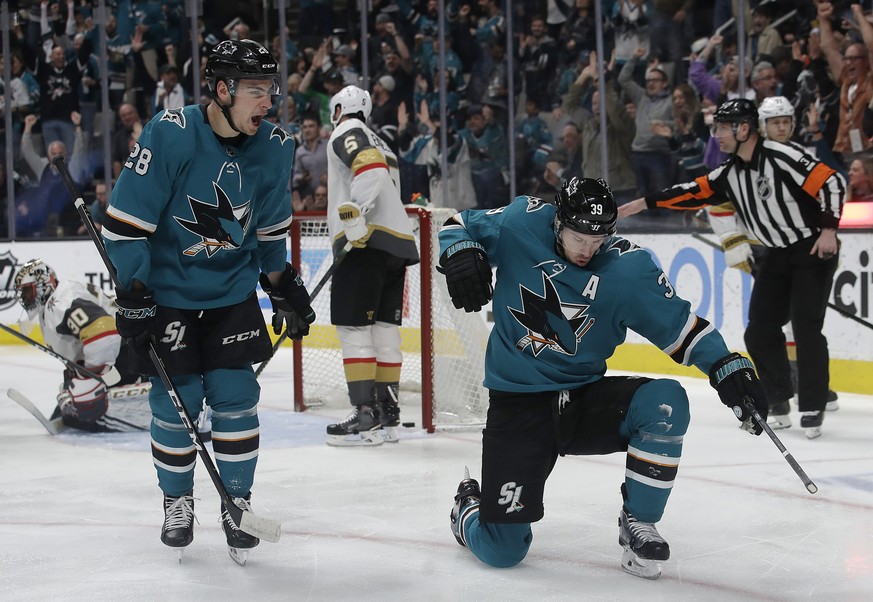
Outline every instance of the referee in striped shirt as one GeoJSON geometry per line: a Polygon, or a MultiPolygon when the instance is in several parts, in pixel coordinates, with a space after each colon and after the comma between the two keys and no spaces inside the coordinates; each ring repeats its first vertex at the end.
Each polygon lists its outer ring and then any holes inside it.
{"type": "Polygon", "coordinates": [[[839,245],[836,232],[847,191],[846,181],[839,173],[796,147],[764,139],[759,136],[757,110],[752,100],[733,99],[722,103],[714,114],[713,135],[718,141],[720,150],[731,155],[725,162],[709,174],[633,201],[618,208],[620,218],[651,208],[693,210],[730,201],[743,225],[767,248],[755,279],[749,307],[749,320],[744,339],[767,393],[772,414],[788,414],[788,401],[793,397],[790,371],[782,326],[790,320],[795,334],[798,372],[798,397],[802,425],[808,438],[819,437],[828,393],[829,375],[827,341],[822,331],[827,302],[838,261],[839,245]]]}

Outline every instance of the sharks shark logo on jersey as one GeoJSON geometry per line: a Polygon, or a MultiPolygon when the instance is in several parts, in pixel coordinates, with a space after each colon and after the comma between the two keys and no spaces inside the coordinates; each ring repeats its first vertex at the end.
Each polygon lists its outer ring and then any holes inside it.
{"type": "Polygon", "coordinates": [[[164,111],[164,112],[159,121],[167,121],[175,124],[181,128],[181,129],[185,129],[186,125],[186,118],[182,110],[183,109],[172,109],[164,111]]]}
{"type": "Polygon", "coordinates": [[[251,215],[250,211],[251,201],[248,201],[237,207],[233,206],[228,196],[217,182],[213,182],[216,204],[210,204],[188,196],[188,200],[194,220],[190,221],[177,217],[173,217],[180,225],[190,232],[201,237],[201,241],[187,248],[183,253],[189,256],[193,256],[204,250],[210,258],[222,249],[235,249],[240,247],[248,229],[251,215]]]}
{"type": "Polygon", "coordinates": [[[516,343],[516,349],[523,350],[529,346],[535,357],[543,351],[547,349],[568,355],[575,355],[580,340],[594,323],[595,319],[587,314],[590,305],[584,304],[562,303],[553,283],[546,273],[542,271],[543,296],[519,284],[522,305],[522,309],[508,308],[517,321],[527,330],[527,334],[516,343]]]}
{"type": "Polygon", "coordinates": [[[280,144],[284,145],[287,140],[292,139],[291,135],[283,129],[281,127],[275,126],[273,130],[270,135],[270,141],[274,138],[279,139],[280,144]]]}

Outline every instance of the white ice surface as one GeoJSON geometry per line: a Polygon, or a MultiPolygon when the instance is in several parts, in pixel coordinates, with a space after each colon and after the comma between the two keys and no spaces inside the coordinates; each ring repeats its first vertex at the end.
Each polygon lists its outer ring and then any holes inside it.
{"type": "MultiPolygon", "coordinates": [[[[425,434],[407,429],[400,443],[372,448],[330,448],[323,443],[324,426],[340,415],[336,412],[293,414],[289,398],[288,356],[277,357],[262,376],[261,449],[253,498],[255,512],[281,520],[284,535],[278,544],[261,543],[243,569],[229,559],[218,520],[219,498],[202,467],[197,469],[195,539],[180,562],[159,540],[162,509],[146,433],[106,435],[64,434],[52,438],[33,418],[4,395],[7,387],[16,387],[49,414],[60,377],[60,363],[34,350],[20,346],[0,348],[0,575],[0,600],[473,600],[528,601],[551,600],[798,600],[873,601],[873,397],[840,393],[840,411],[827,414],[822,438],[809,442],[797,426],[777,433],[820,489],[811,496],[768,438],[746,435],[704,380],[683,379],[692,401],[692,418],[677,482],[659,529],[673,553],[659,581],[647,581],[622,573],[616,521],[625,461],[624,455],[560,458],[546,488],[546,517],[534,526],[534,540],[528,557],[515,569],[499,570],[485,566],[453,540],[447,518],[465,464],[476,477],[480,471],[480,435],[476,432],[425,434]]],[[[403,420],[421,422],[413,407],[405,406],[403,420]]]]}

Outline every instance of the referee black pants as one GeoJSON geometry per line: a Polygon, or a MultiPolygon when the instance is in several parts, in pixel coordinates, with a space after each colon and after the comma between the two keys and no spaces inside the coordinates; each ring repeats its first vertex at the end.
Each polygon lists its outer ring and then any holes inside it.
{"type": "Polygon", "coordinates": [[[829,356],[826,338],[822,332],[826,308],[838,260],[838,255],[825,260],[809,253],[818,236],[814,236],[784,248],[768,248],[755,279],[749,307],[749,322],[744,336],[747,349],[755,365],[771,405],[788,401],[793,395],[789,366],[782,328],[790,319],[796,343],[798,382],[799,411],[824,411],[826,403],[829,385],[829,356]]]}

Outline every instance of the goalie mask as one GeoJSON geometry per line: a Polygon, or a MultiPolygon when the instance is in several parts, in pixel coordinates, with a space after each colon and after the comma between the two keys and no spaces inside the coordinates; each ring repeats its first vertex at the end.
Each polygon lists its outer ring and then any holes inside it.
{"type": "Polygon", "coordinates": [[[35,312],[45,304],[57,288],[58,282],[56,275],[53,269],[40,259],[34,259],[23,265],[16,275],[14,283],[16,294],[16,298],[29,315],[35,312]]]}
{"type": "Polygon", "coordinates": [[[353,115],[358,113],[362,114],[364,123],[368,120],[372,109],[372,102],[369,92],[353,85],[350,85],[345,87],[332,97],[330,101],[330,106],[331,122],[335,127],[339,122],[340,118],[345,115],[353,115]]]}

